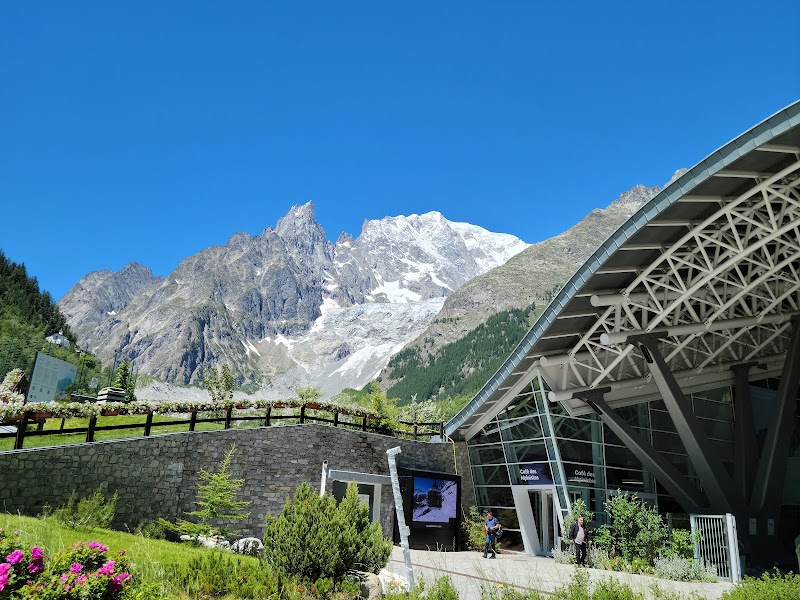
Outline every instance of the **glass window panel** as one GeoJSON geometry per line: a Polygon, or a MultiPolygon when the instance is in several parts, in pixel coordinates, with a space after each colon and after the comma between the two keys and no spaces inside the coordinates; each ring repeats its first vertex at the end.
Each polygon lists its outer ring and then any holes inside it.
{"type": "Polygon", "coordinates": [[[650,416],[652,423],[652,428],[655,430],[659,430],[671,432],[676,431],[673,420],[666,411],[654,410],[650,410],[650,416]]]}
{"type": "Polygon", "coordinates": [[[509,421],[503,422],[502,426],[503,430],[503,440],[510,441],[524,439],[537,439],[543,436],[540,420],[538,415],[528,415],[509,421]]]}
{"type": "Polygon", "coordinates": [[[546,462],[548,458],[544,442],[520,442],[507,445],[508,459],[509,462],[523,463],[532,462],[546,462]]]}
{"type": "Polygon", "coordinates": [[[705,400],[705,399],[694,397],[693,407],[695,415],[699,417],[728,422],[733,422],[732,405],[723,403],[705,400]]]}
{"type": "Polygon", "coordinates": [[[700,418],[702,419],[698,419],[707,435],[711,438],[727,441],[733,441],[733,424],[729,422],[712,421],[712,420],[700,418]]]}
{"type": "Polygon", "coordinates": [[[710,442],[717,452],[721,460],[732,460],[734,455],[734,445],[730,442],[725,442],[713,439],[711,439],[710,442]]]}
{"type": "Polygon", "coordinates": [[[590,442],[583,442],[564,439],[558,439],[558,445],[561,455],[562,461],[567,461],[592,464],[598,463],[602,463],[601,444],[593,444],[590,442]]]}
{"type": "Polygon", "coordinates": [[[723,387],[699,392],[692,393],[693,399],[701,398],[722,403],[730,404],[732,400],[731,388],[728,385],[723,387]]]}
{"type": "Polygon", "coordinates": [[[622,490],[644,491],[644,475],[641,470],[631,469],[625,469],[607,468],[606,472],[608,483],[607,487],[613,490],[618,488],[622,490]]]}
{"type": "Polygon", "coordinates": [[[505,463],[505,456],[501,444],[493,444],[495,445],[477,446],[473,446],[469,448],[470,460],[471,464],[476,465],[498,464],[505,463]]]}
{"type": "Polygon", "coordinates": [[[616,414],[630,425],[636,427],[645,428],[649,426],[648,418],[648,406],[646,403],[636,404],[636,405],[621,407],[616,410],[616,414]]]}
{"type": "Polygon", "coordinates": [[[514,507],[514,502],[510,487],[490,487],[476,486],[476,496],[480,505],[487,506],[514,507]]]}
{"type": "Polygon", "coordinates": [[[586,465],[573,463],[565,463],[563,464],[566,481],[569,486],[586,487],[603,487],[603,468],[599,466],[586,465]]]}
{"type": "Polygon", "coordinates": [[[493,420],[485,426],[479,433],[468,442],[471,445],[493,443],[501,442],[500,435],[496,421],[493,420]]]}
{"type": "MultiPolygon", "coordinates": [[[[512,508],[498,508],[496,516],[504,529],[507,528],[519,529],[519,522],[516,509],[512,508]]],[[[503,538],[504,549],[505,547],[505,535],[503,538]]]]}
{"type": "Polygon", "coordinates": [[[520,396],[519,396],[507,407],[498,415],[498,420],[501,421],[512,420],[530,414],[537,414],[537,409],[535,400],[532,393],[520,396]]]}
{"type": "Polygon", "coordinates": [[[552,419],[554,430],[554,435],[561,438],[587,441],[591,442],[593,440],[592,435],[592,430],[593,422],[589,420],[560,416],[553,416],[552,419]]]}
{"type": "Polygon", "coordinates": [[[664,452],[684,452],[684,447],[679,436],[675,433],[669,433],[657,431],[652,431],[652,443],[656,450],[664,452]]]}
{"type": "Polygon", "coordinates": [[[499,465],[495,466],[491,466],[473,467],[474,480],[476,485],[509,485],[508,470],[505,465],[499,465]]]}
{"type": "Polygon", "coordinates": [[[615,446],[605,446],[605,452],[606,466],[613,467],[619,467],[641,469],[642,467],[640,462],[629,449],[615,446]]]}

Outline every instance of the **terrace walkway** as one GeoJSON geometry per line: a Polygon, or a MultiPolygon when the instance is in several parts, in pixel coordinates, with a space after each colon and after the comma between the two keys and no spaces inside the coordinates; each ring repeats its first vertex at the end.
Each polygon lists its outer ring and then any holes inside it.
{"type": "MultiPolygon", "coordinates": [[[[557,564],[553,559],[506,552],[498,554],[497,560],[483,559],[480,552],[443,552],[411,550],[415,579],[424,578],[427,584],[439,577],[449,575],[460,594],[460,600],[480,600],[482,586],[495,587],[502,585],[511,585],[520,589],[531,588],[547,594],[568,582],[576,567],[571,565],[557,564]]],[[[732,587],[729,583],[696,583],[667,581],[650,576],[636,575],[587,568],[592,581],[612,578],[627,583],[635,590],[644,592],[648,597],[652,597],[651,588],[655,583],[663,590],[678,592],[688,600],[694,591],[693,600],[715,600],[732,587]]],[[[402,550],[398,547],[394,547],[386,571],[404,578],[405,568],[402,550]]]]}

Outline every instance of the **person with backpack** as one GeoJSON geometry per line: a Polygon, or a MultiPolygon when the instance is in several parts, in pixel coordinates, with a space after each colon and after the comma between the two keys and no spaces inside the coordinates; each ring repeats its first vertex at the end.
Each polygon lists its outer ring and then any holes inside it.
{"type": "Polygon", "coordinates": [[[491,546],[492,554],[489,558],[496,559],[496,541],[498,532],[501,527],[498,520],[493,515],[491,511],[488,510],[484,524],[485,538],[485,544],[483,558],[487,558],[488,552],[491,546]]]}

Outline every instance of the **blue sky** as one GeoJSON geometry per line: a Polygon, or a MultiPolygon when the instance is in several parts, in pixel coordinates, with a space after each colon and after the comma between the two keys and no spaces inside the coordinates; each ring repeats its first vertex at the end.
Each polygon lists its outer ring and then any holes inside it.
{"type": "Polygon", "coordinates": [[[256,235],[296,205],[313,199],[318,219],[332,241],[344,230],[357,236],[365,219],[438,210],[451,220],[469,222],[533,242],[557,234],[638,183],[660,186],[680,167],[690,167],[718,147],[800,97],[800,4],[795,0],[679,2],[363,2],[17,2],[0,6],[0,198],[3,220],[0,248],[58,299],[88,271],[118,269],[134,259],[165,276],[187,256],[243,230],[256,235]]]}

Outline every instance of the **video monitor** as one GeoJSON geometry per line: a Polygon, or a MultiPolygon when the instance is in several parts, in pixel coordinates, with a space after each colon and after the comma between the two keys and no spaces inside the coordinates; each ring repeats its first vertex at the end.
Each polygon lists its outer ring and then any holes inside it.
{"type": "Polygon", "coordinates": [[[448,523],[457,517],[458,501],[458,484],[456,480],[413,476],[413,506],[412,521],[424,523],[448,523]]]}

